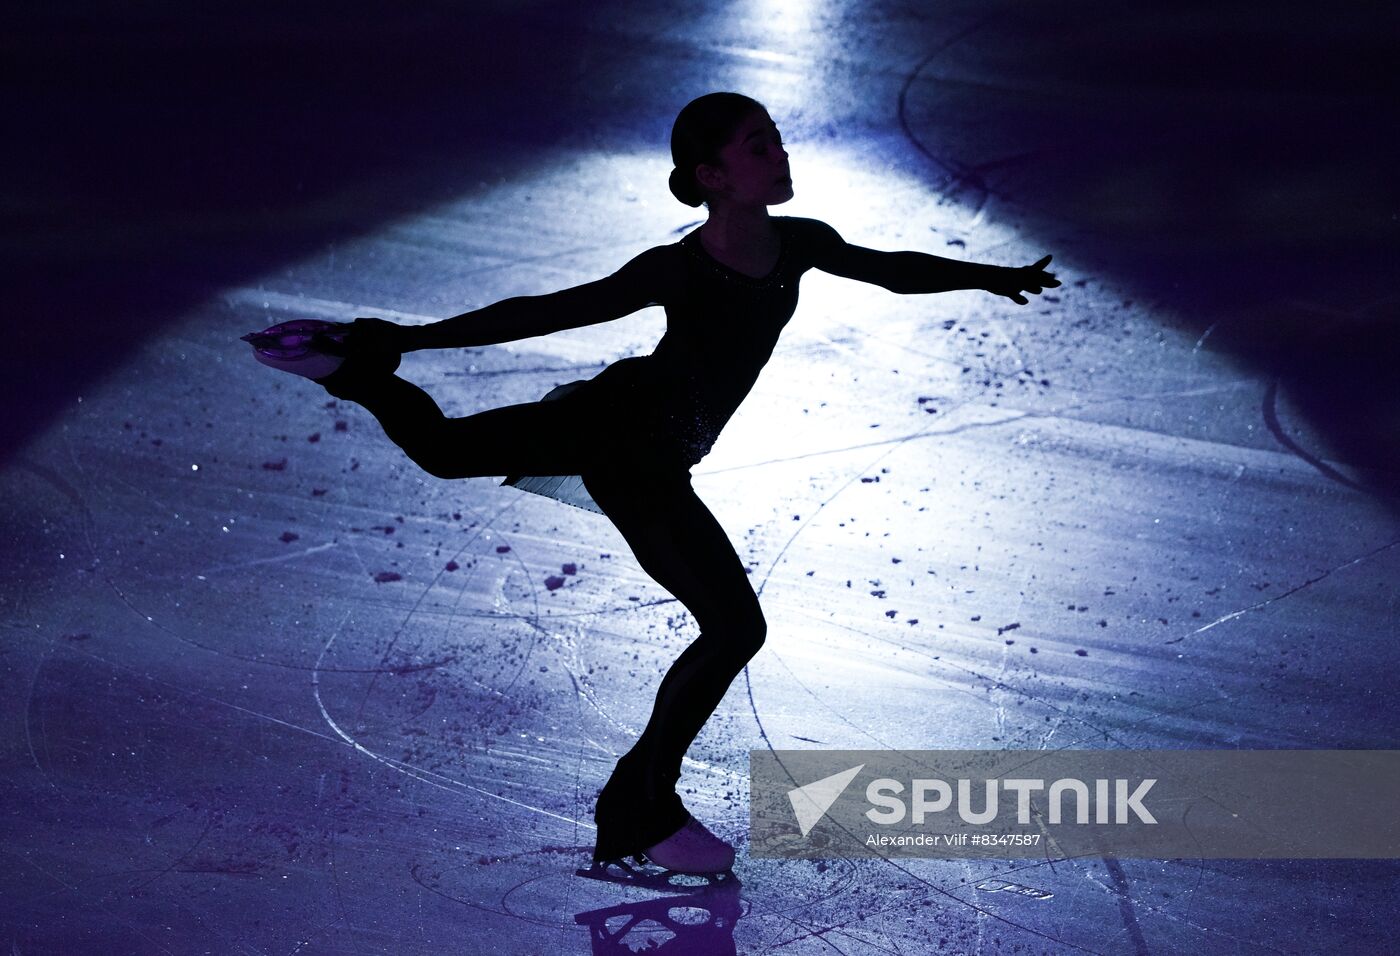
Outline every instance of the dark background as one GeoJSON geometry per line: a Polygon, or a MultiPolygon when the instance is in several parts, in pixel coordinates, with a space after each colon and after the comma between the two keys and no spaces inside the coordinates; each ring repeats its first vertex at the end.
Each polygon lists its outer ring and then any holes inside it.
{"type": "MultiPolygon", "coordinates": [[[[9,454],[141,339],[154,334],[195,297],[262,272],[336,237],[362,231],[541,154],[566,139],[663,145],[674,109],[675,78],[608,73],[606,47],[644,43],[653,27],[704,29],[704,10],[612,11],[615,22],[639,27],[632,35],[610,35],[584,4],[374,4],[271,5],[251,4],[30,5],[11,15],[2,43],[11,143],[2,191],[10,331],[4,379],[12,397],[0,448],[9,454]]],[[[1395,8],[1378,4],[1350,10],[1238,3],[1124,7],[1118,4],[1028,5],[982,26],[962,56],[988,57],[1007,88],[1073,87],[1088,93],[1076,99],[1046,93],[1042,119],[1000,129],[994,90],[952,85],[941,100],[950,117],[976,117],[980,135],[1015,143],[1016,201],[1029,229],[1081,230],[1078,254],[1210,332],[1209,343],[1266,372],[1328,437],[1331,448],[1310,451],[1368,469],[1354,480],[1389,489],[1400,469],[1396,257],[1397,199],[1395,8]]],[[[940,157],[953,190],[996,189],[995,174],[940,157]]],[[[861,7],[852,4],[815,28],[860,31],[861,7]]],[[[891,51],[889,68],[918,73],[919,60],[891,51]]],[[[948,30],[979,11],[947,7],[948,30]]]]}
{"type": "MultiPolygon", "coordinates": [[[[573,198],[557,193],[577,155],[662,156],[677,108],[734,76],[755,76],[795,151],[825,147],[959,204],[1090,285],[1043,309],[988,308],[954,344],[907,361],[949,374],[931,387],[885,371],[888,328],[948,331],[943,303],[881,327],[906,302],[870,293],[845,352],[793,342],[784,401],[750,405],[751,421],[828,401],[823,442],[777,442],[776,464],[700,477],[773,614],[771,645],[713,722],[700,760],[742,769],[740,747],[854,738],[955,746],[1391,747],[1397,533],[1367,493],[1392,494],[1399,471],[1395,10],[1240,4],[845,3],[507,3],[34,4],[8,11],[0,42],[8,149],[1,186],[5,283],[5,588],[0,589],[0,809],[0,929],[16,951],[464,952],[581,950],[585,912],[632,898],[573,875],[587,856],[592,800],[692,624],[630,558],[604,518],[480,483],[427,483],[357,409],[332,409],[311,385],[257,366],[234,336],[296,308],[296,291],[429,314],[497,262],[527,262],[550,216],[575,214],[540,249],[588,249],[587,266],[664,237],[597,213],[614,200],[581,176],[573,198]],[[1054,386],[991,419],[996,386],[960,373],[1009,318],[1054,386]],[[390,222],[476,192],[448,222],[457,272],[432,276],[390,222]],[[888,461],[865,444],[950,415],[973,413],[888,461]],[[534,177],[555,191],[526,217],[511,188],[534,177]],[[271,311],[251,293],[311,260],[271,311]],[[1154,353],[1150,322],[1184,331],[1154,353]],[[373,237],[329,269],[328,247],[373,237]],[[904,589],[892,559],[926,566],[904,589]],[[574,697],[590,681],[596,713],[574,697]],[[580,572],[553,590],[564,561],[580,572]]],[[[1078,861],[999,874],[1056,893],[1054,903],[976,890],[964,868],[770,868],[746,858],[743,939],[768,939],[771,951],[1381,952],[1393,917],[1394,861],[1078,861]]],[[[576,362],[503,351],[433,365],[433,388],[460,410],[541,393],[623,347],[604,339],[576,362]]],[[[739,832],[740,785],[720,793],[704,778],[693,805],[739,832]]],[[[910,245],[955,256],[920,222],[909,222],[910,245]]],[[[889,197],[811,196],[816,210],[889,197]]],[[[525,268],[485,287],[511,290],[539,279],[525,268]]]]}

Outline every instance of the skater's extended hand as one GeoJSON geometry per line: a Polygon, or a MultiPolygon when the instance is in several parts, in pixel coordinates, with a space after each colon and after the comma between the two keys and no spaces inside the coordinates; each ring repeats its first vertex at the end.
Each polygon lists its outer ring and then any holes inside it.
{"type": "Polygon", "coordinates": [[[407,348],[407,329],[394,323],[377,318],[367,317],[359,317],[354,320],[346,337],[346,345],[351,354],[372,355],[402,354],[407,348]]]}
{"type": "Polygon", "coordinates": [[[1003,267],[998,269],[992,282],[986,287],[986,291],[1009,298],[1021,305],[1028,304],[1028,300],[1022,293],[1040,294],[1044,288],[1058,287],[1061,283],[1045,267],[1051,260],[1052,256],[1046,255],[1034,264],[1023,267],[1003,267]]]}

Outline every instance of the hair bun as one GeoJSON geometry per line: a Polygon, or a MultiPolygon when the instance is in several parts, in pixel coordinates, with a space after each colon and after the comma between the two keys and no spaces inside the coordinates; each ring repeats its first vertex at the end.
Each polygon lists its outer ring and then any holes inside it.
{"type": "Polygon", "coordinates": [[[677,199],[688,206],[697,207],[701,205],[704,199],[698,184],[693,175],[687,177],[680,167],[672,168],[668,182],[670,190],[677,199]]]}

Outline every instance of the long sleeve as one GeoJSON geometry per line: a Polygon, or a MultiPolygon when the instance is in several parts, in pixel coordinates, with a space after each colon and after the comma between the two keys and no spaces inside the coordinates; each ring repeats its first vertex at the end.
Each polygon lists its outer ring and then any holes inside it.
{"type": "Polygon", "coordinates": [[[915,251],[880,251],[847,243],[834,228],[817,220],[803,220],[812,248],[814,267],[828,273],[877,285],[899,294],[921,294],[967,289],[986,289],[1003,267],[945,258],[915,251]]]}
{"type": "Polygon", "coordinates": [[[610,276],[588,283],[544,295],[513,297],[439,322],[407,329],[407,351],[442,348],[476,347],[527,338],[616,319],[661,301],[665,284],[665,247],[655,247],[640,254],[610,276]]]}

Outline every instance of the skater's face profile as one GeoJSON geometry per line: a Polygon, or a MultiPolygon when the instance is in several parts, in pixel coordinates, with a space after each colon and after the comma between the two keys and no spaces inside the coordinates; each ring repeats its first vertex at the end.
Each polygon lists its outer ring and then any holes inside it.
{"type": "Polygon", "coordinates": [[[787,152],[784,148],[780,132],[765,110],[752,110],[739,124],[730,140],[719,151],[719,163],[713,166],[703,165],[697,170],[697,177],[715,198],[746,206],[775,205],[791,200],[794,194],[787,152]]]}

